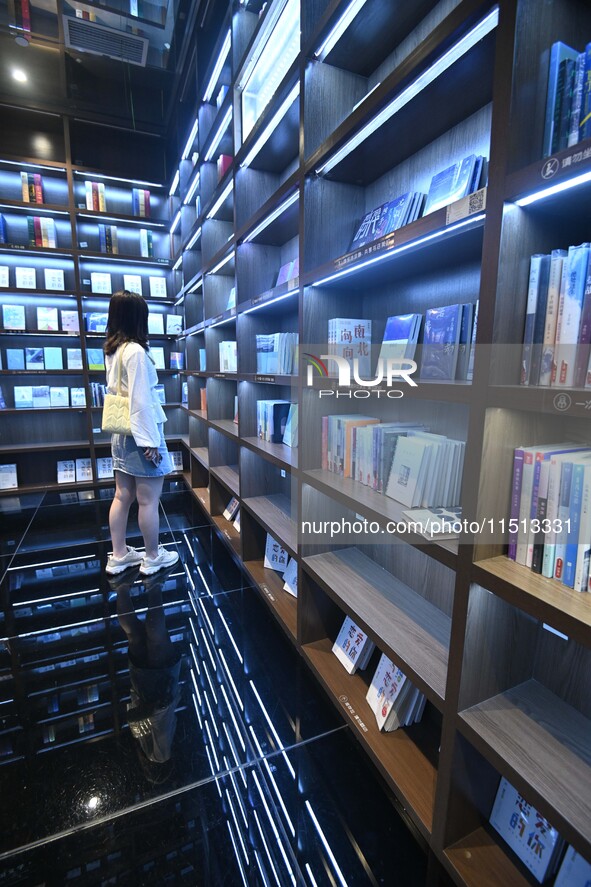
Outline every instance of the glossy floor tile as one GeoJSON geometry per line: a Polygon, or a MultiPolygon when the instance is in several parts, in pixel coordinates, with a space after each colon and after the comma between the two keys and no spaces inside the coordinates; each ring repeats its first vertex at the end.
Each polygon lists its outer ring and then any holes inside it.
{"type": "MultiPolygon", "coordinates": [[[[14,540],[15,553],[4,555],[5,568],[0,587],[0,795],[11,800],[0,811],[0,884],[89,884],[320,885],[395,884],[416,886],[425,883],[426,857],[382,789],[375,774],[259,595],[195,509],[193,497],[172,485],[161,498],[161,540],[181,556],[174,567],[146,579],[134,568],[110,579],[104,572],[109,549],[107,495],[61,502],[57,493],[27,504],[19,513],[20,529],[2,537],[14,540]],[[390,880],[386,848],[398,847],[397,880],[390,880]]],[[[132,519],[129,543],[142,544],[132,519]]]]}

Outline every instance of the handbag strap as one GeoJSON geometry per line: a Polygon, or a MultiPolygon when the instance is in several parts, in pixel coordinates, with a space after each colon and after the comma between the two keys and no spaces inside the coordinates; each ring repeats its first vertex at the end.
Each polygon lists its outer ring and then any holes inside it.
{"type": "Polygon", "coordinates": [[[121,373],[123,353],[128,343],[127,342],[124,344],[118,359],[117,385],[117,395],[121,397],[121,373]]]}

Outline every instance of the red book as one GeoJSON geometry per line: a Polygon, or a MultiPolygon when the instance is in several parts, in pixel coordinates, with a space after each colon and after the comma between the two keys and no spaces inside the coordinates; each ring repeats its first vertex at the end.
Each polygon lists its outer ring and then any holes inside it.
{"type": "Polygon", "coordinates": [[[92,181],[92,193],[93,211],[99,211],[99,193],[98,184],[92,181]]]}
{"type": "Polygon", "coordinates": [[[218,159],[217,163],[218,181],[222,179],[232,163],[233,157],[232,155],[221,154],[218,159]]]}
{"type": "Polygon", "coordinates": [[[30,32],[31,30],[30,7],[29,0],[20,0],[19,4],[20,8],[20,22],[17,21],[17,24],[20,24],[24,30],[30,32]]]}
{"type": "Polygon", "coordinates": [[[150,190],[144,190],[144,215],[149,218],[151,214],[150,209],[150,190]]]}
{"type": "Polygon", "coordinates": [[[42,179],[41,174],[34,174],[33,179],[34,179],[35,197],[35,202],[40,204],[44,202],[43,200],[42,179]]]}
{"type": "Polygon", "coordinates": [[[43,242],[41,226],[41,221],[40,217],[33,217],[34,224],[35,240],[35,246],[43,246],[43,242]]]}

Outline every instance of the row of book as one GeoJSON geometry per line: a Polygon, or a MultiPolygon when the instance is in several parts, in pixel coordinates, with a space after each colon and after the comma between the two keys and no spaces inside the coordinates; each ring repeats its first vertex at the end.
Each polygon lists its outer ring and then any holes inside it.
{"type": "MultiPolygon", "coordinates": [[[[91,292],[97,294],[111,295],[113,291],[112,278],[110,272],[91,272],[90,276],[91,292]]],[[[153,276],[149,276],[149,297],[156,299],[167,297],[167,283],[165,277],[153,276]]],[[[141,275],[135,275],[123,274],[123,289],[143,295],[143,279],[141,275]]]]}
{"type": "MultiPolygon", "coordinates": [[[[165,335],[177,336],[182,333],[183,325],[183,319],[181,315],[149,312],[148,317],[148,333],[151,335],[165,335]],[[164,324],[166,319],[166,329],[164,324]]],[[[88,312],[84,314],[85,328],[87,332],[106,333],[108,318],[108,313],[102,312],[88,312]]],[[[57,329],[57,327],[46,327],[43,329],[57,329]]],[[[53,309],[57,313],[57,309],[53,309]]]]}
{"type": "Polygon", "coordinates": [[[41,174],[21,172],[22,200],[27,203],[31,203],[44,204],[43,183],[41,174]]]}
{"type": "Polygon", "coordinates": [[[101,182],[94,182],[86,179],[84,183],[85,193],[86,209],[95,212],[104,212],[107,210],[105,190],[105,185],[101,182]]]}
{"type": "Polygon", "coordinates": [[[432,177],[427,195],[418,192],[410,191],[373,209],[365,215],[355,232],[348,251],[353,252],[386,236],[421,217],[448,205],[476,191],[480,185],[485,160],[482,156],[471,154],[442,170],[432,177]]]}
{"type": "Polygon", "coordinates": [[[564,840],[550,822],[510,784],[506,778],[501,777],[489,819],[492,826],[533,875],[539,883],[546,883],[556,874],[555,887],[587,887],[591,882],[591,864],[572,847],[568,846],[561,862],[561,855],[565,845],[564,840]]]}
{"type": "MultiPolygon", "coordinates": [[[[66,348],[66,366],[64,367],[62,346],[47,346],[45,347],[13,348],[5,348],[6,369],[12,370],[83,370],[82,348],[66,348]]],[[[88,369],[92,371],[104,370],[105,366],[103,349],[87,348],[86,352],[88,369]]],[[[149,352],[157,369],[166,369],[164,348],[158,347],[152,347],[149,352]]],[[[180,370],[184,368],[184,354],[180,352],[170,352],[169,359],[169,369],[180,370]]],[[[2,362],[0,357],[0,368],[2,368],[2,362]]]]}
{"type": "Polygon", "coordinates": [[[51,217],[45,216],[27,216],[28,242],[30,246],[52,248],[56,248],[57,241],[55,221],[51,217]]]}
{"type": "MultiPolygon", "coordinates": [[[[366,699],[376,719],[378,729],[385,732],[391,732],[401,727],[409,726],[420,721],[426,704],[426,698],[409,680],[399,667],[394,664],[390,658],[382,653],[366,695],[366,699]]],[[[350,617],[346,616],[332,648],[334,654],[349,674],[366,668],[375,649],[375,645],[368,636],[350,617]]]]}
{"type": "MultiPolygon", "coordinates": [[[[58,460],[57,465],[57,480],[58,484],[67,483],[93,481],[92,461],[89,457],[72,460],[58,460]]],[[[108,479],[113,477],[113,466],[112,457],[96,457],[96,479],[108,479]]],[[[182,452],[178,451],[170,451],[173,472],[181,472],[183,468],[182,452]]]]}
{"type": "Polygon", "coordinates": [[[98,225],[99,241],[99,248],[102,253],[113,254],[115,255],[119,253],[118,242],[118,233],[116,225],[101,224],[98,225]]]}
{"type": "Polygon", "coordinates": [[[558,41],[552,45],[550,52],[545,119],[542,153],[545,157],[575,145],[580,141],[591,136],[591,42],[582,53],[562,42],[558,41]]]}
{"type": "MultiPolygon", "coordinates": [[[[15,386],[13,390],[14,409],[39,409],[73,407],[86,407],[86,395],[84,387],[53,386],[41,385],[37,386],[15,386]]],[[[0,408],[7,408],[4,394],[0,388],[0,408]]]]}
{"type": "Polygon", "coordinates": [[[271,534],[267,533],[266,538],[264,561],[264,567],[275,571],[281,573],[284,581],[283,589],[296,598],[298,593],[297,572],[297,562],[294,558],[290,558],[289,553],[271,534]]]}
{"type": "Polygon", "coordinates": [[[282,332],[284,333],[256,334],[256,349],[257,373],[279,375],[297,373],[298,361],[298,333],[292,332],[282,332]]]}
{"type": "Polygon", "coordinates": [[[291,447],[297,447],[298,415],[298,405],[287,401],[277,400],[258,400],[257,405],[257,434],[260,439],[274,443],[283,443],[291,447]]]}
{"type": "Polygon", "coordinates": [[[567,250],[557,249],[548,254],[531,255],[525,325],[522,352],[520,383],[524,385],[575,388],[591,388],[591,251],[589,242],[576,246],[570,246],[567,250]]]}
{"type": "Polygon", "coordinates": [[[68,332],[79,332],[79,318],[77,310],[65,309],[59,310],[51,306],[36,306],[36,317],[37,325],[33,330],[26,325],[26,309],[24,305],[2,304],[2,322],[4,330],[17,331],[60,331],[60,320],[61,322],[61,331],[68,332]]]}
{"type": "Polygon", "coordinates": [[[591,542],[591,449],[574,443],[548,445],[516,448],[514,452],[508,557],[530,568],[535,572],[560,581],[564,585],[580,592],[591,590],[590,574],[591,542]]]}
{"type": "Polygon", "coordinates": [[[219,362],[220,372],[235,373],[237,372],[237,350],[236,341],[223,341],[218,344],[219,356],[219,362]]]}
{"type": "Polygon", "coordinates": [[[322,417],[322,468],[344,477],[350,477],[410,507],[454,507],[459,503],[465,448],[465,442],[429,432],[425,426],[412,423],[381,423],[375,417],[347,414],[322,417]]]}
{"type": "Polygon", "coordinates": [[[376,378],[380,371],[386,374],[386,361],[414,360],[422,327],[423,331],[420,365],[420,378],[424,380],[449,381],[471,381],[473,376],[474,354],[477,326],[478,302],[451,305],[427,309],[425,315],[414,313],[390,316],[387,320],[375,370],[372,365],[372,320],[365,318],[330,318],[328,324],[328,354],[344,358],[351,362],[356,360],[359,378],[363,379],[376,378]]]}
{"type": "Polygon", "coordinates": [[[132,214],[136,216],[148,218],[151,216],[150,195],[150,191],[145,189],[133,188],[132,191],[132,214]]]}
{"type": "MultiPolygon", "coordinates": [[[[15,267],[14,272],[15,288],[20,289],[33,290],[37,288],[37,281],[36,268],[26,267],[15,267]]],[[[63,292],[65,288],[64,270],[59,268],[43,268],[45,290],[59,291],[63,292]]],[[[0,287],[5,288],[10,288],[10,270],[9,266],[0,265],[0,287]]],[[[0,225],[0,238],[1,236],[1,223],[0,225]]]]}

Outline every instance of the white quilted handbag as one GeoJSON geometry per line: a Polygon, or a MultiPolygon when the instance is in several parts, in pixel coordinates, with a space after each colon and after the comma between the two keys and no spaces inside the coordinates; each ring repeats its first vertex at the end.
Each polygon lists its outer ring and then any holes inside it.
{"type": "Polygon", "coordinates": [[[125,395],[121,395],[121,368],[123,355],[127,342],[118,356],[117,385],[117,393],[113,394],[107,393],[105,396],[102,417],[102,431],[110,433],[117,433],[127,435],[131,434],[130,415],[129,398],[125,395]]]}

